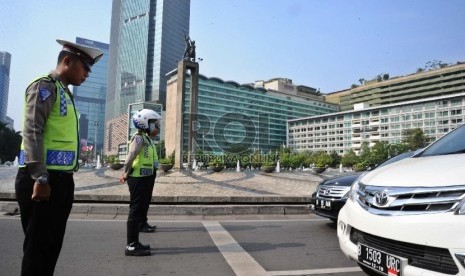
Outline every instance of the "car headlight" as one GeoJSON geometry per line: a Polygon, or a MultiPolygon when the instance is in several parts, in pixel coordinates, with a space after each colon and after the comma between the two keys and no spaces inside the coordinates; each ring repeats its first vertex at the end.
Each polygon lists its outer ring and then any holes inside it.
{"type": "Polygon", "coordinates": [[[355,180],[350,189],[348,193],[349,199],[350,200],[354,202],[356,202],[357,198],[357,192],[359,188],[359,182],[366,173],[367,172],[364,172],[355,180]]]}
{"type": "Polygon", "coordinates": [[[352,185],[348,193],[349,193],[349,200],[350,200],[354,202],[356,202],[357,196],[357,191],[359,186],[358,183],[359,183],[358,178],[352,185]]]}

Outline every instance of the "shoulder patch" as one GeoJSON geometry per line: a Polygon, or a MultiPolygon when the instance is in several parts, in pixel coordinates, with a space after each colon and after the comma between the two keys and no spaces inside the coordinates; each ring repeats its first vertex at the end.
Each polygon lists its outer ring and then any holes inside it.
{"type": "Polygon", "coordinates": [[[141,136],[137,135],[136,137],[135,135],[135,141],[137,145],[139,145],[143,142],[143,138],[141,136]]]}
{"type": "Polygon", "coordinates": [[[52,95],[51,91],[45,88],[39,88],[39,91],[38,92],[40,100],[43,102],[52,95]]]}

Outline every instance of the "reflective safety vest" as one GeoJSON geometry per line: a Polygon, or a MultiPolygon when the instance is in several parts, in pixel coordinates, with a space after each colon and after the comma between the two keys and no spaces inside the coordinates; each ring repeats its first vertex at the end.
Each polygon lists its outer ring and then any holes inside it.
{"type": "MultiPolygon", "coordinates": [[[[56,101],[53,104],[52,109],[45,125],[44,136],[44,152],[46,167],[48,170],[69,171],[78,171],[79,145],[79,134],[78,113],[75,108],[74,101],[66,91],[65,87],[59,80],[55,80],[56,91],[57,95],[56,101]]],[[[20,166],[25,166],[24,147],[24,140],[21,145],[20,157],[18,162],[20,166]]],[[[31,82],[31,84],[42,79],[53,81],[49,76],[42,76],[31,82]]],[[[26,103],[23,109],[26,110],[26,103]]]]}
{"type": "Polygon", "coordinates": [[[152,139],[145,133],[135,133],[131,139],[131,143],[133,141],[136,135],[141,135],[143,139],[143,144],[138,154],[133,162],[132,167],[132,171],[129,176],[136,177],[152,176],[155,172],[154,166],[158,162],[158,158],[157,154],[156,147],[152,139]]]}

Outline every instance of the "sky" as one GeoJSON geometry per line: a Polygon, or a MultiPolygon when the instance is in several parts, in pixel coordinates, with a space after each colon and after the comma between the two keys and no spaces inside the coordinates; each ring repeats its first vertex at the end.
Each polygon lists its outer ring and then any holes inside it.
{"type": "MultiPolygon", "coordinates": [[[[465,60],[465,0],[290,0],[191,0],[190,37],[196,41],[196,50],[201,74],[210,77],[217,77],[227,81],[231,80],[242,84],[279,77],[289,78],[297,85],[303,85],[319,89],[323,94],[346,89],[362,78],[369,80],[380,74],[388,74],[392,77],[411,74],[431,61],[436,60],[451,64],[465,60]]],[[[15,130],[22,130],[24,90],[31,80],[55,68],[57,56],[61,48],[56,42],[57,38],[74,41],[77,36],[106,43],[110,42],[111,0],[49,0],[45,1],[27,0],[0,0],[0,51],[6,51],[12,55],[7,115],[15,120],[15,130]]]]}

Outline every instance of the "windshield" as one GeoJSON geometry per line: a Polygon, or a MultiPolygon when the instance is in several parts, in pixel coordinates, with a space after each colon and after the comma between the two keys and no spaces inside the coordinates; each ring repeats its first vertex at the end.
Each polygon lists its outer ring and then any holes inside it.
{"type": "Polygon", "coordinates": [[[440,155],[461,153],[465,153],[465,125],[463,125],[450,132],[435,142],[422,153],[421,152],[420,156],[427,156],[440,155]]]}

